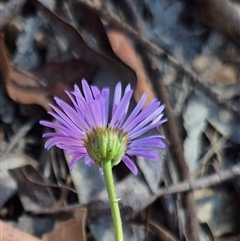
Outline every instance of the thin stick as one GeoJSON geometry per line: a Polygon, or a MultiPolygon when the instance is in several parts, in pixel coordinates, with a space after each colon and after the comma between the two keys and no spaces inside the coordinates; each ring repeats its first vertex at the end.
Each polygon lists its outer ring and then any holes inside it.
{"type": "MultiPolygon", "coordinates": [[[[150,200],[148,204],[152,203],[162,196],[175,194],[185,192],[192,190],[196,190],[205,188],[209,188],[213,186],[215,186],[234,179],[240,176],[240,164],[237,164],[232,167],[226,170],[221,171],[190,182],[182,182],[175,184],[172,185],[166,188],[161,188],[157,190],[155,194],[150,200]]],[[[85,208],[89,205],[83,205],[78,204],[74,205],[70,205],[65,207],[61,207],[51,208],[52,209],[45,208],[40,212],[38,211],[33,213],[38,214],[43,214],[47,213],[49,214],[53,214],[61,212],[71,211],[77,208],[81,207],[85,208]]],[[[34,180],[30,180],[28,177],[29,180],[35,184],[41,185],[43,186],[63,188],[56,185],[48,183],[40,183],[34,180]]],[[[67,188],[70,190],[74,192],[76,192],[74,190],[67,188]]]]}
{"type": "Polygon", "coordinates": [[[240,164],[237,164],[232,167],[226,170],[203,177],[194,181],[188,182],[181,182],[177,184],[169,186],[170,187],[164,188],[158,189],[158,190],[153,197],[151,201],[153,202],[158,198],[165,195],[173,194],[190,191],[191,190],[195,190],[199,189],[208,188],[212,186],[218,185],[222,183],[233,179],[240,176],[240,164]]]}

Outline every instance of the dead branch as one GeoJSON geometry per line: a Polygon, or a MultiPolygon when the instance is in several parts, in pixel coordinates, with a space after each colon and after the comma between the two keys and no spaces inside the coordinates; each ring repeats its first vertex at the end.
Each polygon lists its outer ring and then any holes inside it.
{"type": "Polygon", "coordinates": [[[237,164],[232,167],[226,170],[221,171],[217,173],[212,174],[190,182],[181,182],[177,184],[169,186],[170,187],[159,189],[155,194],[152,199],[152,202],[156,200],[158,198],[165,195],[174,194],[184,192],[186,192],[190,190],[194,190],[207,188],[221,184],[224,182],[234,179],[239,176],[240,176],[240,164],[237,164]]]}

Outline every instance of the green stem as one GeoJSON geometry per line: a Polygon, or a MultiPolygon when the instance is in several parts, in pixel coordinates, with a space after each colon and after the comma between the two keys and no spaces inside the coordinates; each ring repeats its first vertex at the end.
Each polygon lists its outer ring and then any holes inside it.
{"type": "Polygon", "coordinates": [[[119,207],[118,202],[116,195],[114,183],[112,171],[112,167],[111,160],[104,160],[102,163],[102,165],[105,181],[108,195],[113,222],[115,234],[115,240],[118,241],[123,241],[123,235],[122,224],[119,207]]]}

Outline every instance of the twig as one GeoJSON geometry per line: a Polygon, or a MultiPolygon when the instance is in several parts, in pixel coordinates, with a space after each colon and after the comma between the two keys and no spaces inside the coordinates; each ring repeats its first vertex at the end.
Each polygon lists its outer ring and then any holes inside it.
{"type": "Polygon", "coordinates": [[[182,63],[177,60],[173,56],[163,49],[152,42],[145,36],[141,35],[127,24],[119,19],[119,18],[113,15],[105,9],[96,6],[91,2],[87,0],[77,0],[85,5],[100,16],[106,21],[107,21],[109,25],[120,29],[126,33],[136,41],[140,45],[146,50],[150,53],[155,56],[164,57],[175,67],[180,70],[184,71],[185,76],[189,77],[191,85],[197,87],[196,90],[200,89],[204,91],[208,96],[212,100],[224,108],[230,111],[240,119],[240,112],[227,102],[223,100],[203,82],[195,73],[182,63]]]}
{"type": "MultiPolygon", "coordinates": [[[[206,188],[212,186],[218,185],[222,183],[233,179],[239,176],[240,176],[240,164],[237,164],[232,167],[228,169],[196,180],[191,182],[183,182],[164,188],[159,189],[151,199],[149,203],[152,203],[157,199],[162,196],[166,195],[179,193],[186,192],[193,190],[206,188]]],[[[84,207],[84,205],[80,205],[78,204],[76,205],[72,205],[64,207],[57,207],[53,209],[48,209],[46,208],[37,213],[55,213],[73,210],[74,209],[78,207],[84,207]]],[[[64,187],[60,186],[50,183],[40,183],[34,180],[32,180],[25,174],[26,178],[30,181],[34,183],[42,186],[51,187],[71,190],[72,192],[76,192],[68,187],[64,187]]]]}
{"type": "MultiPolygon", "coordinates": [[[[199,179],[197,179],[191,182],[181,182],[177,184],[172,185],[166,188],[164,188],[158,189],[154,196],[153,196],[149,202],[150,203],[152,203],[160,197],[163,196],[168,195],[185,192],[192,190],[196,190],[200,189],[207,188],[221,184],[224,182],[234,179],[239,176],[240,176],[240,164],[237,164],[232,167],[226,170],[221,171],[217,173],[212,174],[199,179]]],[[[74,210],[75,208],[82,207],[86,207],[89,205],[85,205],[75,204],[73,205],[69,205],[65,207],[61,207],[51,208],[52,209],[45,208],[40,211],[34,212],[35,213],[43,214],[44,213],[52,214],[53,213],[64,212],[74,210]]],[[[41,183],[42,186],[52,187],[50,186],[61,188],[63,188],[56,185],[51,184],[41,183]]],[[[33,183],[40,184],[38,182],[31,180],[33,183]]],[[[75,191],[71,189],[71,191],[75,191]]]]}
{"type": "Polygon", "coordinates": [[[217,185],[222,184],[222,183],[233,179],[239,176],[240,176],[240,164],[237,164],[232,167],[226,170],[221,171],[217,173],[212,174],[190,182],[181,182],[177,184],[169,186],[170,187],[164,188],[158,189],[158,190],[152,198],[151,202],[153,202],[160,197],[166,195],[173,194],[190,191],[190,190],[194,190],[206,188],[217,185]]]}
{"type": "MultiPolygon", "coordinates": [[[[171,145],[170,147],[175,166],[179,171],[180,179],[186,182],[190,182],[190,176],[187,164],[186,164],[183,152],[182,142],[180,138],[178,129],[176,124],[175,119],[173,112],[168,96],[167,91],[163,83],[159,78],[159,74],[157,70],[155,74],[157,81],[152,82],[153,88],[158,90],[156,93],[161,100],[166,106],[165,113],[168,119],[167,126],[167,130],[169,138],[171,145]]],[[[182,198],[182,202],[186,208],[187,214],[187,219],[185,228],[187,229],[186,236],[187,234],[187,240],[192,241],[199,241],[199,233],[198,222],[196,214],[196,206],[193,194],[190,189],[188,192],[184,193],[182,198]]]]}

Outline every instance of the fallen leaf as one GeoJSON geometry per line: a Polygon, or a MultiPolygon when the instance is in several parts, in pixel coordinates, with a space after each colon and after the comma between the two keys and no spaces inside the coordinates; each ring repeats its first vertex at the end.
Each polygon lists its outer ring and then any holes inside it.
{"type": "Polygon", "coordinates": [[[26,166],[13,169],[9,170],[11,175],[16,181],[18,185],[18,190],[20,199],[23,206],[26,211],[35,212],[40,212],[45,209],[48,208],[48,209],[53,208],[57,206],[57,200],[55,200],[54,196],[51,190],[51,186],[48,184],[47,180],[42,177],[31,165],[26,165],[26,166]]]}
{"type": "Polygon", "coordinates": [[[59,63],[48,63],[40,67],[34,69],[30,71],[25,71],[15,68],[11,68],[9,80],[6,83],[7,91],[10,98],[19,103],[26,104],[37,104],[48,110],[50,109],[49,105],[50,99],[49,97],[56,96],[64,100],[69,101],[66,94],[65,95],[65,90],[71,90],[74,84],[79,84],[83,78],[91,78],[95,70],[95,66],[88,65],[80,60],[71,59],[71,60],[59,63]]]}
{"type": "Polygon", "coordinates": [[[29,234],[22,231],[13,227],[5,222],[4,222],[0,220],[1,239],[3,241],[19,241],[19,239],[26,241],[41,241],[41,240],[34,237],[29,234]]]}
{"type": "Polygon", "coordinates": [[[63,37],[68,36],[68,40],[71,50],[78,59],[74,59],[59,63],[49,63],[30,71],[26,71],[14,68],[11,69],[9,78],[5,78],[5,81],[8,94],[14,101],[24,104],[37,104],[48,110],[50,109],[48,105],[50,101],[49,97],[53,96],[57,96],[68,101],[63,91],[72,89],[74,84],[79,84],[84,77],[89,81],[93,80],[93,83],[98,82],[100,78],[106,85],[107,84],[106,79],[110,78],[113,83],[122,81],[124,87],[130,82],[134,88],[136,78],[133,71],[112,54],[110,54],[112,58],[107,57],[96,52],[87,46],[79,32],[75,28],[37,1],[33,0],[31,2],[36,6],[43,16],[52,26],[55,31],[60,32],[63,37]]]}
{"type": "Polygon", "coordinates": [[[240,209],[238,203],[239,203],[239,199],[236,194],[236,193],[231,190],[230,186],[222,186],[221,188],[215,187],[217,188],[198,190],[194,191],[194,195],[196,199],[197,203],[197,212],[198,218],[201,223],[207,223],[214,237],[217,238],[225,234],[238,233],[239,227],[239,223],[240,219],[238,214],[240,209]]]}
{"type": "MultiPolygon", "coordinates": [[[[70,173],[76,192],[78,195],[79,202],[82,204],[86,204],[88,203],[95,198],[95,197],[100,191],[105,190],[105,185],[104,180],[102,176],[99,172],[99,168],[95,165],[90,168],[86,167],[82,159],[81,161],[77,162],[74,168],[70,173]]],[[[70,162],[71,158],[70,156],[66,155],[65,156],[65,157],[68,163],[70,162]]]]}
{"type": "Polygon", "coordinates": [[[198,161],[201,154],[201,150],[202,146],[201,138],[202,132],[206,129],[207,125],[207,119],[209,115],[209,106],[207,106],[207,101],[205,96],[198,94],[194,92],[189,98],[189,101],[185,107],[183,113],[183,124],[187,134],[183,144],[184,149],[184,153],[185,159],[189,169],[189,171],[192,175],[199,170],[199,165],[198,161]]]}
{"type": "Polygon", "coordinates": [[[136,77],[133,71],[127,66],[125,64],[110,58],[95,51],[90,48],[85,42],[83,38],[78,30],[68,23],[62,18],[54,13],[36,0],[31,0],[31,3],[36,7],[39,12],[43,17],[51,26],[56,32],[61,33],[61,37],[65,39],[67,35],[67,39],[70,48],[75,57],[88,64],[92,66],[97,66],[98,70],[98,73],[107,71],[114,79],[120,80],[123,82],[135,84],[136,77]]]}
{"type": "MultiPolygon", "coordinates": [[[[108,202],[104,202],[104,203],[98,200],[95,200],[94,202],[89,205],[88,204],[89,209],[88,220],[88,225],[92,235],[93,235],[94,239],[98,241],[115,240],[114,235],[114,230],[112,218],[110,210],[109,203],[108,202]]],[[[122,221],[124,240],[131,241],[139,241],[144,240],[145,235],[144,230],[145,232],[145,229],[143,225],[139,225],[134,224],[130,221],[126,220],[126,217],[129,217],[131,214],[129,210],[123,209],[121,207],[121,202],[120,200],[120,205],[121,211],[122,221]]]]}
{"type": "Polygon", "coordinates": [[[240,13],[236,7],[230,2],[232,1],[223,0],[195,0],[195,1],[200,9],[201,18],[204,23],[215,28],[224,32],[231,36],[236,42],[236,43],[240,45],[240,33],[239,29],[240,19],[240,13]]]}
{"type": "Polygon", "coordinates": [[[44,235],[42,239],[44,241],[56,241],[54,240],[61,241],[67,241],[65,240],[72,241],[85,241],[86,239],[86,233],[85,229],[86,223],[87,210],[82,208],[79,208],[74,210],[74,216],[73,218],[63,222],[59,222],[53,231],[44,235]]]}
{"type": "Polygon", "coordinates": [[[9,174],[8,170],[11,169],[18,168],[26,165],[29,164],[36,166],[36,162],[30,158],[26,156],[18,155],[10,155],[6,157],[1,159],[0,178],[1,200],[0,198],[0,208],[17,190],[17,184],[13,177],[9,174]]]}
{"type": "Polygon", "coordinates": [[[33,74],[27,71],[20,70],[15,68],[12,68],[10,72],[10,76],[7,82],[6,81],[6,86],[7,92],[10,98],[14,100],[16,102],[23,104],[37,104],[41,106],[47,110],[50,110],[50,107],[48,105],[49,100],[47,98],[47,93],[44,89],[40,87],[39,82],[40,84],[41,80],[37,80],[37,77],[33,74]]]}
{"type": "MultiPolygon", "coordinates": [[[[145,181],[139,176],[128,175],[128,176],[121,181],[115,184],[116,189],[117,197],[122,199],[121,200],[120,202],[122,209],[129,209],[136,213],[141,211],[149,205],[151,201],[151,191],[145,181]]],[[[99,193],[96,197],[95,199],[105,203],[108,203],[108,199],[106,189],[105,189],[99,193]]]]}
{"type": "Polygon", "coordinates": [[[199,77],[203,81],[208,84],[227,85],[229,85],[238,84],[239,82],[240,73],[239,68],[239,64],[237,64],[233,62],[226,62],[224,59],[222,60],[217,56],[214,54],[210,54],[212,55],[202,55],[196,58],[193,62],[193,66],[199,77]]]}
{"type": "Polygon", "coordinates": [[[153,230],[159,239],[159,240],[164,241],[178,241],[178,239],[165,228],[161,225],[155,221],[151,220],[148,223],[149,227],[153,230]]]}
{"type": "Polygon", "coordinates": [[[73,1],[70,3],[72,14],[73,12],[74,16],[78,23],[81,28],[84,28],[83,38],[85,39],[89,35],[91,35],[96,42],[97,43],[93,46],[98,48],[96,49],[101,52],[103,54],[114,60],[118,61],[118,59],[114,53],[112,48],[109,42],[108,37],[105,30],[103,25],[97,14],[91,9],[87,7],[87,5],[79,1],[73,1]]]}
{"type": "Polygon", "coordinates": [[[47,92],[47,95],[51,97],[53,96],[57,96],[69,102],[69,99],[65,93],[65,90],[72,90],[75,83],[76,84],[80,85],[82,78],[88,79],[92,79],[95,70],[97,66],[88,64],[86,62],[76,59],[72,59],[70,60],[58,63],[48,63],[31,71],[35,76],[43,82],[47,92]]]}
{"type": "Polygon", "coordinates": [[[155,98],[154,94],[149,84],[148,85],[149,82],[146,74],[144,70],[144,66],[133,47],[130,43],[130,42],[127,38],[122,32],[115,30],[110,29],[107,33],[109,40],[115,54],[127,65],[132,69],[134,70],[137,76],[137,83],[134,94],[136,101],[139,101],[143,93],[147,93],[147,99],[145,104],[147,104],[154,98],[155,98]]]}

